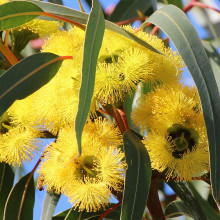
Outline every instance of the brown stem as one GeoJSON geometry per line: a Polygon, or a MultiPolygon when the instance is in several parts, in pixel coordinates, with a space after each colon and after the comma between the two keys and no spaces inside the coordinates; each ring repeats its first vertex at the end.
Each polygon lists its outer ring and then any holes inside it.
{"type": "Polygon", "coordinates": [[[119,202],[110,208],[105,212],[102,214],[98,220],[102,220],[103,219],[111,212],[116,208],[123,202],[121,201],[119,201],[119,202]]]}
{"type": "Polygon", "coordinates": [[[154,179],[152,179],[151,182],[149,193],[148,197],[147,206],[152,218],[152,220],[165,220],[165,218],[161,205],[158,194],[158,178],[154,179]]]}

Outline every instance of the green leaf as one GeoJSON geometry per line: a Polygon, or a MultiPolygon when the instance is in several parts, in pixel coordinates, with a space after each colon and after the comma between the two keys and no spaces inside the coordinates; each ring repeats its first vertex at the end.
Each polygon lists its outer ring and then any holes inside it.
{"type": "Polygon", "coordinates": [[[209,145],[210,158],[211,178],[213,194],[217,202],[219,201],[220,183],[220,113],[220,100],[218,88],[207,56],[205,52],[204,48],[198,35],[192,24],[190,22],[184,12],[178,8],[172,5],[168,5],[155,12],[153,15],[148,18],[147,22],[150,22],[156,25],[166,33],[174,44],[180,54],[193,78],[198,90],[200,97],[202,105],[205,122],[207,130],[209,145]]]}
{"type": "Polygon", "coordinates": [[[22,99],[26,97],[34,92],[50,81],[54,76],[60,67],[63,58],[51,53],[38,53],[40,54],[35,54],[28,57],[22,60],[7,71],[2,75],[0,77],[0,116],[12,105],[14,101],[18,99],[22,99]]]}
{"type": "Polygon", "coordinates": [[[123,198],[122,207],[121,220],[137,220],[142,219],[147,200],[148,195],[150,186],[151,178],[151,173],[152,173],[151,169],[150,160],[149,156],[145,147],[138,137],[130,131],[124,133],[123,139],[124,143],[124,148],[126,160],[128,167],[126,172],[125,181],[125,185],[123,198]]]}
{"type": "Polygon", "coordinates": [[[188,216],[193,218],[193,216],[189,212],[185,205],[182,201],[174,201],[170,203],[169,204],[166,208],[165,210],[165,214],[166,218],[172,218],[177,217],[183,215],[188,215],[188,216]]]}
{"type": "MultiPolygon", "coordinates": [[[[84,212],[79,212],[78,207],[76,210],[73,208],[66,210],[60,213],[59,213],[52,218],[52,220],[78,220],[80,215],[81,218],[79,219],[90,220],[98,220],[99,218],[106,210],[102,209],[96,212],[88,212],[82,211],[84,212]]],[[[120,219],[120,216],[121,206],[118,206],[105,217],[106,220],[109,219],[120,219]]],[[[110,204],[109,208],[110,207],[116,204],[110,204]]]]}
{"type": "Polygon", "coordinates": [[[151,1],[141,0],[121,0],[117,5],[115,9],[111,15],[109,16],[108,20],[115,22],[131,19],[130,18],[138,17],[138,15],[137,11],[139,10],[143,13],[152,7],[151,1]]]}
{"type": "Polygon", "coordinates": [[[196,220],[205,220],[207,219],[197,199],[196,199],[191,191],[188,186],[187,183],[183,182],[179,182],[170,181],[168,184],[180,198],[182,201],[184,205],[184,210],[181,211],[183,211],[186,213],[187,213],[192,216],[196,220]]]}
{"type": "Polygon", "coordinates": [[[182,0],[162,0],[165,2],[163,3],[175,5],[176,6],[181,9],[183,8],[183,5],[182,0]]]}
{"type": "Polygon", "coordinates": [[[93,5],[88,21],[85,38],[84,47],[83,61],[82,68],[82,77],[80,90],[79,95],[78,111],[76,116],[75,125],[76,136],[78,145],[78,150],[80,156],[81,153],[81,137],[83,130],[85,124],[88,116],[91,104],[91,101],[94,89],[95,79],[96,67],[99,51],[101,47],[103,37],[105,28],[104,17],[102,13],[101,6],[98,0],[94,0],[93,5]]]}
{"type": "MultiPolygon", "coordinates": [[[[82,24],[86,24],[88,19],[88,14],[75,10],[59,5],[56,5],[49,3],[33,0],[27,0],[30,1],[41,7],[44,11],[57,15],[61,16],[65,18],[69,19],[82,24]]],[[[135,35],[127,31],[115,24],[106,20],[105,23],[105,27],[110,30],[122,35],[134,41],[152,51],[166,56],[166,55],[161,52],[146,42],[139,38],[135,35]]]]}
{"type": "Polygon", "coordinates": [[[14,2],[10,2],[0,5],[0,12],[1,10],[0,17],[0,30],[4,30],[20,26],[21,25],[30,21],[40,15],[35,12],[43,12],[41,8],[38,6],[30,2],[24,1],[12,1],[14,2]]]}
{"type": "Polygon", "coordinates": [[[132,108],[134,99],[136,92],[135,90],[132,90],[132,94],[129,94],[126,98],[124,105],[125,111],[127,118],[129,127],[131,128],[135,128],[137,127],[133,124],[130,115],[131,117],[132,108]]]}
{"type": "Polygon", "coordinates": [[[41,220],[51,220],[56,207],[61,195],[62,194],[59,194],[47,192],[44,200],[43,207],[41,215],[41,220]]]}
{"type": "Polygon", "coordinates": [[[220,91],[220,56],[218,52],[212,42],[208,41],[203,41],[203,44],[205,48],[207,54],[213,71],[218,87],[219,91],[220,91]]]}
{"type": "Polygon", "coordinates": [[[10,193],[11,189],[13,185],[14,179],[14,173],[8,164],[4,163],[0,163],[0,219],[3,219],[3,216],[5,204],[9,193],[10,193]]]}
{"type": "Polygon", "coordinates": [[[35,198],[35,190],[33,176],[30,172],[28,174],[21,178],[11,191],[7,200],[4,212],[4,220],[22,220],[33,219],[33,210],[35,198]]]}
{"type": "Polygon", "coordinates": [[[198,200],[207,218],[207,219],[212,220],[219,220],[220,218],[220,214],[218,213],[217,212],[206,200],[202,198],[202,197],[195,188],[192,183],[188,183],[188,185],[190,189],[194,195],[197,200],[198,200]]]}

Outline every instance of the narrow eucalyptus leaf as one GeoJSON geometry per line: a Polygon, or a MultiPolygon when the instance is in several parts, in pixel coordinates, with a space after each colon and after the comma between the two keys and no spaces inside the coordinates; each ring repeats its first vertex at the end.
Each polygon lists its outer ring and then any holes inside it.
{"type": "Polygon", "coordinates": [[[30,172],[28,174],[21,178],[18,182],[12,189],[7,200],[5,207],[3,220],[10,220],[8,219],[15,220],[20,220],[33,219],[33,210],[35,198],[35,190],[33,177],[30,172]]]}
{"type": "Polygon", "coordinates": [[[51,220],[56,207],[61,195],[62,194],[59,194],[47,192],[44,200],[43,207],[41,215],[41,220],[51,220]]]}
{"type": "Polygon", "coordinates": [[[14,1],[10,2],[0,5],[0,30],[4,30],[20,26],[21,25],[30,21],[35,18],[39,16],[36,12],[43,12],[41,8],[35,4],[32,3],[27,1],[14,1]]]}
{"type": "Polygon", "coordinates": [[[92,9],[89,17],[88,22],[86,29],[84,48],[83,60],[82,69],[82,74],[81,85],[79,93],[79,97],[78,110],[76,117],[75,124],[75,129],[78,146],[79,156],[81,153],[81,138],[84,126],[88,117],[89,112],[91,104],[91,101],[94,89],[95,79],[96,67],[99,51],[101,47],[105,26],[104,17],[102,12],[100,3],[96,0],[94,0],[92,9]]]}
{"type": "Polygon", "coordinates": [[[211,179],[213,194],[216,202],[219,202],[220,188],[220,116],[220,101],[219,92],[214,75],[207,56],[201,41],[196,31],[191,23],[188,19],[184,12],[178,8],[172,5],[167,5],[157,11],[147,19],[147,22],[150,22],[156,25],[166,33],[174,44],[181,56],[186,66],[191,74],[198,89],[199,94],[202,105],[205,122],[207,130],[209,146],[210,157],[211,179]]]}
{"type": "Polygon", "coordinates": [[[121,220],[142,220],[143,216],[144,210],[145,209],[149,191],[152,171],[151,170],[150,159],[147,151],[145,147],[139,138],[131,131],[126,131],[123,136],[124,148],[126,160],[128,166],[126,171],[124,191],[122,205],[121,220]]]}
{"type": "Polygon", "coordinates": [[[5,204],[8,196],[10,192],[13,185],[14,179],[14,173],[11,168],[7,163],[0,163],[0,219],[3,219],[3,216],[5,204]]]}

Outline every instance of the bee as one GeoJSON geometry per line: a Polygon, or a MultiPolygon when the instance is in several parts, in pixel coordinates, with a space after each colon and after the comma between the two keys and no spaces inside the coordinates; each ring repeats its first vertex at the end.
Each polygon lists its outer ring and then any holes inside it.
{"type": "Polygon", "coordinates": [[[43,183],[44,185],[44,180],[43,176],[39,176],[37,182],[37,186],[36,187],[39,191],[43,191],[44,190],[43,183]]]}

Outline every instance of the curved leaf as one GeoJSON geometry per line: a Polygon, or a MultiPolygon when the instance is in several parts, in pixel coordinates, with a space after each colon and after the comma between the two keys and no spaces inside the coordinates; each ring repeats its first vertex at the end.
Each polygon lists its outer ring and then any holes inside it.
{"type": "Polygon", "coordinates": [[[5,204],[9,193],[10,193],[11,189],[13,185],[14,179],[14,173],[8,164],[4,163],[0,163],[0,219],[3,219],[3,216],[5,204]]]}
{"type": "Polygon", "coordinates": [[[15,2],[10,2],[0,5],[0,12],[1,10],[0,17],[0,30],[4,30],[20,26],[21,25],[30,21],[35,18],[39,16],[36,12],[43,12],[41,8],[35,4],[25,1],[13,1],[15,2]]]}
{"type": "Polygon", "coordinates": [[[128,167],[126,171],[125,183],[122,206],[121,220],[137,220],[142,219],[147,200],[151,179],[151,173],[152,173],[151,169],[150,160],[149,156],[145,147],[139,138],[131,131],[126,131],[123,136],[124,148],[126,160],[128,167]]]}
{"type": "Polygon", "coordinates": [[[207,219],[197,199],[196,199],[191,191],[188,186],[187,183],[183,182],[179,182],[169,181],[168,184],[180,198],[182,201],[184,205],[184,209],[183,206],[183,204],[181,207],[183,212],[187,213],[192,216],[196,220],[205,220],[207,219]]]}
{"type": "Polygon", "coordinates": [[[185,14],[178,8],[172,5],[168,5],[155,12],[152,16],[149,17],[147,21],[152,23],[156,25],[166,33],[170,38],[174,44],[183,59],[197,86],[201,101],[207,130],[209,145],[210,158],[211,176],[211,180],[212,184],[213,194],[218,203],[220,192],[220,144],[220,100],[219,93],[213,72],[209,63],[209,61],[202,44],[200,39],[193,26],[190,22],[185,14]]]}
{"type": "Polygon", "coordinates": [[[62,194],[59,194],[47,192],[44,200],[43,207],[41,215],[41,220],[51,220],[56,207],[61,195],[62,194]]]}
{"type": "Polygon", "coordinates": [[[170,203],[169,204],[166,208],[165,210],[165,214],[166,218],[169,218],[178,217],[182,215],[186,215],[193,218],[193,217],[190,212],[182,201],[174,201],[170,203]]]}
{"type": "Polygon", "coordinates": [[[84,45],[84,49],[82,69],[82,77],[80,90],[79,95],[78,111],[76,116],[75,125],[76,136],[78,145],[78,150],[80,156],[81,153],[81,138],[82,132],[88,116],[92,97],[94,89],[95,79],[96,67],[99,51],[100,50],[104,33],[105,24],[104,21],[104,17],[102,13],[101,6],[98,0],[93,0],[93,6],[91,11],[86,29],[86,33],[84,45]]]}
{"type": "Polygon", "coordinates": [[[31,94],[40,88],[52,79],[58,70],[64,58],[70,58],[68,57],[60,57],[54,54],[50,53],[38,53],[40,54],[35,54],[28,57],[24,59],[15,65],[7,71],[2,75],[0,77],[0,116],[12,105],[15,100],[24,98],[31,94]]]}
{"type": "Polygon", "coordinates": [[[33,210],[35,198],[35,190],[33,177],[31,173],[28,173],[28,174],[21,178],[17,184],[15,185],[11,191],[7,200],[4,212],[4,220],[8,220],[11,219],[16,220],[20,220],[33,219],[33,210]]]}

